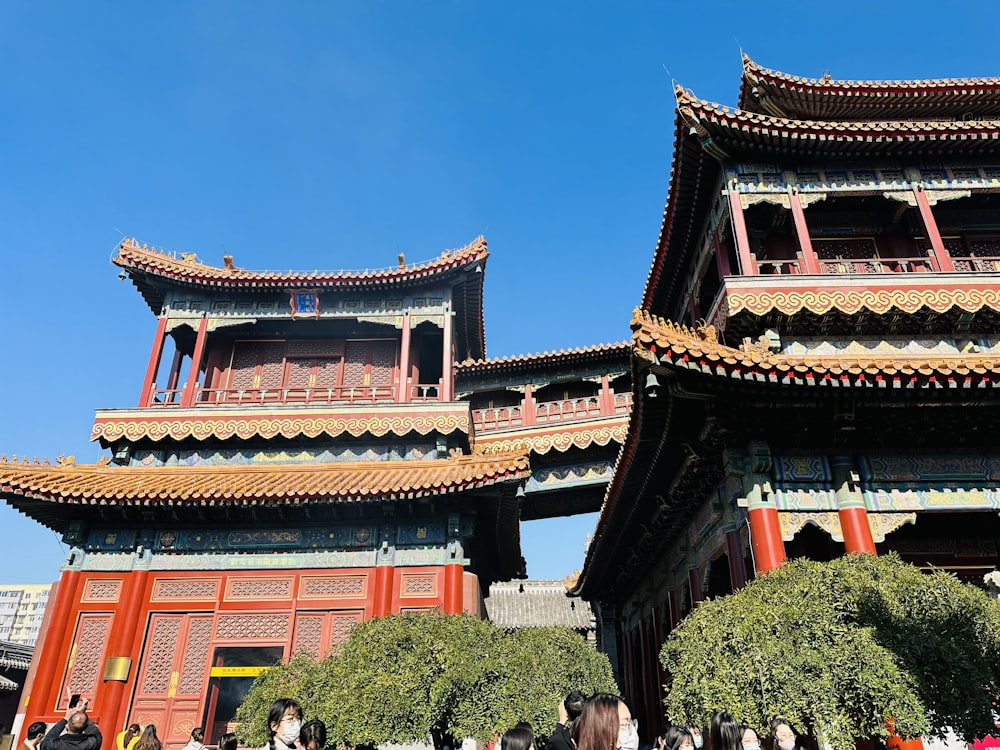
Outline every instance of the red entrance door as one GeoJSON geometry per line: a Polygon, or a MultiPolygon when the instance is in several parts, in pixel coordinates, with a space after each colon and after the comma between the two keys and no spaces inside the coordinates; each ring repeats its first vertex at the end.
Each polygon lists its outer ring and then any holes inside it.
{"type": "Polygon", "coordinates": [[[144,649],[140,662],[142,666],[128,723],[154,724],[161,741],[168,747],[180,747],[188,742],[191,730],[200,723],[209,670],[209,648],[212,630],[213,616],[209,614],[194,615],[157,613],[151,615],[144,649]]]}

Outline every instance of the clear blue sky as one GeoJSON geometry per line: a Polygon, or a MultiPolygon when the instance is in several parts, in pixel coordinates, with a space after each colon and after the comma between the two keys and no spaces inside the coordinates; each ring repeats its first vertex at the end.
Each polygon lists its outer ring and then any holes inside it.
{"type": "MultiPolygon", "coordinates": [[[[865,78],[1000,76],[995,37],[1000,27],[1000,2],[588,2],[584,0],[264,3],[207,1],[155,3],[0,3],[0,144],[0,248],[4,285],[0,300],[0,452],[53,458],[63,452],[92,463],[102,452],[88,441],[94,408],[135,405],[156,322],[136,291],[119,280],[108,259],[123,234],[220,265],[224,252],[249,269],[336,269],[392,266],[399,251],[415,262],[486,234],[491,250],[485,293],[488,354],[498,356],[624,340],[651,261],[667,189],[673,136],[672,77],[704,99],[736,104],[742,47],[762,65],[799,75],[865,78]]],[[[64,553],[53,533],[0,506],[0,583],[55,580],[64,553]]],[[[584,537],[595,525],[592,516],[524,524],[523,541],[531,577],[562,577],[582,565],[584,537]]]]}

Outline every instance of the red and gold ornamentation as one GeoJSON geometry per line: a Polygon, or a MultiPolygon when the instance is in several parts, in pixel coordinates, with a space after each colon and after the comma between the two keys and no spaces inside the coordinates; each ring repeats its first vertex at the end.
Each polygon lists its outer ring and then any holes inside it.
{"type": "Polygon", "coordinates": [[[477,451],[487,454],[498,454],[525,451],[537,454],[543,454],[553,450],[564,452],[572,448],[584,449],[593,445],[606,446],[611,442],[620,443],[624,441],[628,426],[627,414],[609,419],[580,423],[564,423],[557,426],[538,427],[513,431],[491,432],[480,436],[477,442],[477,451]]]}
{"type": "Polygon", "coordinates": [[[177,440],[243,439],[260,438],[334,437],[342,435],[383,437],[387,435],[471,433],[471,419],[467,406],[439,408],[421,406],[419,410],[394,405],[384,408],[361,409],[349,406],[320,410],[296,410],[292,413],[281,414],[279,409],[250,408],[238,411],[220,411],[204,407],[181,411],[172,411],[166,415],[150,415],[149,410],[98,412],[92,429],[91,440],[100,440],[106,445],[124,439],[132,442],[144,439],[158,441],[166,439],[177,440]]]}

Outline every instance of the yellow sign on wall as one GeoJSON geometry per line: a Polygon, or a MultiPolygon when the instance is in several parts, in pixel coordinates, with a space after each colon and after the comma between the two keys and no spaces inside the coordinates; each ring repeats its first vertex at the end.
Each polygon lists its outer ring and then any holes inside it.
{"type": "Polygon", "coordinates": [[[256,677],[268,669],[266,666],[220,666],[211,668],[210,673],[210,677],[256,677]]]}

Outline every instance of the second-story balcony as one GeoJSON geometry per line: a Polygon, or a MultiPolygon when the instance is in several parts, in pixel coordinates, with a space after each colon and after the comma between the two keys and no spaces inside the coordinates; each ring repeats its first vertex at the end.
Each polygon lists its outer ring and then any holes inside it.
{"type": "Polygon", "coordinates": [[[632,392],[613,392],[608,394],[611,399],[605,399],[599,394],[589,396],[551,401],[537,402],[532,399],[525,399],[520,404],[472,409],[473,421],[477,430],[507,429],[530,425],[629,414],[632,402],[632,392]]]}
{"type": "MultiPolygon", "coordinates": [[[[233,389],[215,388],[195,388],[192,406],[285,404],[325,405],[359,403],[379,404],[399,402],[403,403],[441,401],[442,386],[440,382],[424,384],[408,382],[404,396],[400,398],[399,383],[380,385],[351,385],[331,387],[270,387],[233,389]]],[[[153,384],[148,402],[149,407],[182,407],[185,392],[184,388],[170,389],[160,389],[153,384]]]]}

